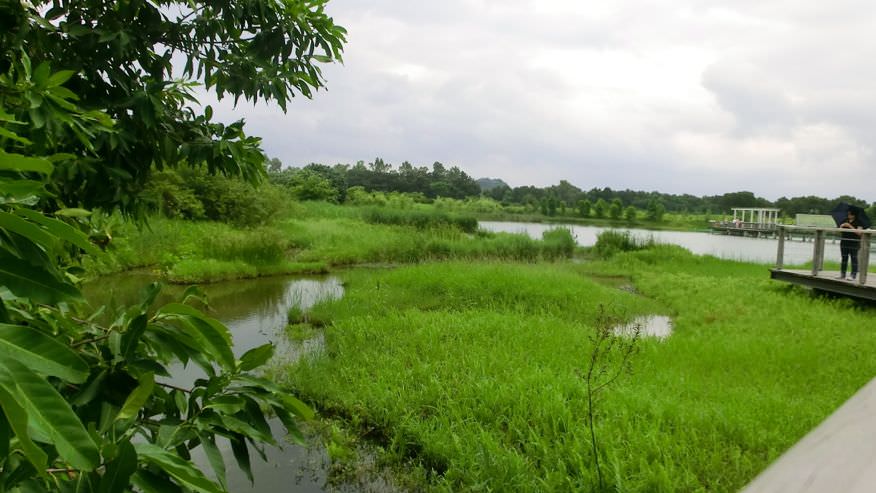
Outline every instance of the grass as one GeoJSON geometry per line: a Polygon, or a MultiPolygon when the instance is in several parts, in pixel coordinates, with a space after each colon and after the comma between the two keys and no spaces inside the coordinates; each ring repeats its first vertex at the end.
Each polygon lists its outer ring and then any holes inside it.
{"type": "Polygon", "coordinates": [[[94,276],[139,268],[149,268],[159,271],[167,281],[175,283],[201,283],[279,274],[325,273],[334,267],[370,263],[407,263],[441,259],[494,259],[535,262],[571,256],[576,244],[568,230],[547,231],[544,241],[531,239],[521,234],[499,234],[477,231],[477,222],[470,216],[448,213],[428,206],[407,210],[386,208],[341,206],[323,203],[304,203],[291,206],[289,215],[275,218],[274,223],[257,228],[241,228],[217,222],[151,218],[144,229],[125,222],[119,225],[107,252],[86,262],[86,270],[94,276]]]}
{"type": "Polygon", "coordinates": [[[695,256],[676,246],[653,246],[643,250],[617,253],[609,260],[580,264],[558,263],[515,264],[482,262],[429,263],[386,271],[345,272],[346,298],[317,305],[310,312],[331,323],[325,328],[326,356],[301,361],[284,372],[286,380],[326,413],[341,416],[386,447],[388,461],[398,463],[413,459],[430,476],[428,487],[436,491],[592,491],[596,482],[584,414],[585,394],[579,373],[588,355],[593,325],[601,304],[625,320],[641,314],[668,314],[674,317],[675,333],[663,341],[644,337],[633,361],[633,372],[601,398],[597,423],[609,491],[736,491],[876,374],[876,343],[870,334],[874,310],[846,301],[812,297],[802,290],[770,281],[763,266],[695,256]],[[631,279],[641,295],[635,295],[592,280],[590,276],[631,279]]]}

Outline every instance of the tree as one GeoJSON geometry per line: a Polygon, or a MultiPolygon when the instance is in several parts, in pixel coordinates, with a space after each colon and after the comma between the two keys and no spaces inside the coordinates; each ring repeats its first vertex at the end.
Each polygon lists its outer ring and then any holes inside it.
{"type": "Polygon", "coordinates": [[[333,185],[331,181],[319,173],[311,169],[306,168],[299,170],[293,174],[288,187],[294,198],[301,201],[320,201],[337,202],[339,199],[339,192],[333,185]]]}
{"type": "Polygon", "coordinates": [[[652,200],[648,205],[647,212],[647,219],[654,222],[658,222],[662,221],[663,216],[665,212],[665,209],[662,203],[656,200],[652,200]]]}
{"type": "Polygon", "coordinates": [[[583,199],[578,201],[577,205],[578,211],[580,217],[589,217],[591,210],[592,206],[591,202],[587,199],[583,199]]]}
{"type": "Polygon", "coordinates": [[[243,120],[227,124],[212,121],[212,109],[207,106],[202,114],[193,110],[192,82],[197,81],[221,97],[254,101],[273,101],[285,110],[290,99],[298,95],[309,97],[324,84],[318,63],[339,60],[346,32],[324,13],[323,2],[254,0],[249,2],[160,0],[149,2],[105,2],[97,0],[75,0],[66,2],[4,2],[0,38],[0,73],[50,89],[42,99],[21,100],[5,97],[5,110],[27,125],[18,129],[19,135],[33,143],[33,152],[60,154],[49,186],[57,204],[107,209],[120,208],[130,213],[139,204],[137,196],[154,168],[176,167],[181,163],[206,165],[210,172],[241,176],[255,182],[264,172],[264,157],[258,138],[245,135],[243,120]],[[98,131],[76,120],[55,120],[59,110],[72,100],[92,113],[83,114],[87,118],[104,118],[112,122],[113,132],[98,131]]]}
{"type": "Polygon", "coordinates": [[[636,220],[637,216],[637,209],[633,206],[631,205],[624,209],[624,216],[625,220],[629,222],[633,222],[636,220]]]}
{"type": "Polygon", "coordinates": [[[619,199],[615,197],[612,201],[609,207],[609,215],[612,219],[616,220],[620,219],[623,213],[623,205],[619,199]]]}
{"type": "Polygon", "coordinates": [[[602,219],[605,215],[608,207],[608,203],[604,199],[600,198],[594,205],[593,210],[595,216],[602,219]]]}
{"type": "Polygon", "coordinates": [[[268,160],[267,165],[267,171],[273,173],[279,173],[282,169],[282,163],[280,159],[275,157],[268,160]]]}
{"type": "Polygon", "coordinates": [[[242,121],[227,126],[212,122],[209,107],[202,116],[186,106],[193,101],[188,80],[171,80],[171,60],[176,54],[184,63],[183,78],[197,78],[221,96],[276,101],[282,108],[296,92],[307,96],[323,84],[316,62],[338,59],[344,34],[323,12],[323,2],[286,1],[218,2],[107,2],[81,0],[66,2],[3,2],[0,6],[0,292],[0,340],[4,348],[0,371],[0,485],[10,491],[179,491],[224,492],[226,468],[214,437],[227,437],[240,467],[250,476],[249,449],[274,442],[265,412],[274,413],[294,436],[301,436],[295,422],[312,414],[302,403],[271,382],[251,374],[274,353],[269,344],[235,357],[227,328],[194,308],[204,296],[191,289],[180,302],[156,307],[160,285],[149,286],[140,304],[127,307],[117,319],[105,325],[84,305],[75,281],[81,255],[97,252],[81,229],[88,228],[88,211],[75,206],[120,209],[134,215],[144,203],[138,194],[154,170],[186,164],[255,181],[265,172],[264,159],[258,139],[244,135],[242,121]],[[197,364],[206,375],[186,389],[162,381],[180,363],[197,364]],[[202,446],[219,482],[214,482],[191,463],[191,449],[202,446]]]}

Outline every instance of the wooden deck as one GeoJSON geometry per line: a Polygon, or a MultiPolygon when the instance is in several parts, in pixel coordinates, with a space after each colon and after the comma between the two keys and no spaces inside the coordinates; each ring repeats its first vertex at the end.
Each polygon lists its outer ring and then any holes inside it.
{"type": "Polygon", "coordinates": [[[876,409],[876,378],[865,386],[830,416],[772,464],[744,489],[741,493],[783,493],[787,492],[804,493],[862,493],[876,491],[876,409]]]}
{"type": "Polygon", "coordinates": [[[812,275],[811,270],[789,270],[776,268],[771,270],[771,278],[777,280],[791,283],[807,287],[868,300],[876,301],[876,275],[868,275],[865,284],[861,284],[856,281],[836,279],[841,274],[837,271],[819,271],[817,275],[812,275]]]}

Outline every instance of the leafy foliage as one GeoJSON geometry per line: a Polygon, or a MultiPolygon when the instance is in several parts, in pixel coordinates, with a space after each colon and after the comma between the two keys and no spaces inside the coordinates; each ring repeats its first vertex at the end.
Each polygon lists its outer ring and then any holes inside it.
{"type": "Polygon", "coordinates": [[[340,60],[345,31],[326,15],[323,1],[186,2],[169,0],[115,3],[87,0],[67,2],[3,2],[3,27],[0,31],[0,71],[6,79],[0,85],[16,88],[14,96],[4,95],[3,108],[18,121],[29,123],[18,130],[19,136],[32,142],[34,151],[41,154],[64,152],[66,158],[55,161],[55,172],[49,186],[57,202],[76,207],[135,210],[139,204],[137,196],[154,168],[177,167],[180,163],[205,164],[210,173],[236,175],[255,182],[264,172],[260,139],[245,135],[242,120],[227,125],[213,121],[210,107],[201,115],[190,109],[194,79],[223,96],[277,102],[283,109],[297,93],[308,97],[324,83],[318,64],[340,60]],[[90,110],[75,119],[65,116],[74,104],[90,110]],[[105,124],[113,120],[114,132],[104,132],[98,123],[105,124]],[[182,70],[174,69],[174,59],[182,63],[182,70]],[[47,60],[57,60],[57,67],[49,67],[47,60]]]}
{"type": "Polygon", "coordinates": [[[201,293],[190,289],[179,303],[155,306],[160,285],[149,286],[139,304],[125,308],[115,320],[105,323],[83,303],[77,285],[82,255],[99,252],[84,232],[93,227],[83,206],[137,212],[142,203],[138,194],[153,170],[187,163],[254,182],[264,171],[259,139],[244,135],[242,121],[227,125],[211,122],[210,109],[200,116],[186,106],[193,101],[188,80],[171,80],[171,60],[176,54],[186,61],[183,77],[198,78],[221,95],[277,101],[282,107],[297,92],[306,96],[322,84],[316,63],[339,59],[344,33],[323,12],[324,2],[81,2],[3,2],[0,6],[0,246],[0,472],[0,490],[127,491],[225,491],[225,464],[216,444],[217,436],[230,442],[237,463],[250,477],[249,450],[276,443],[266,422],[268,413],[275,415],[291,435],[300,437],[296,421],[311,417],[308,408],[269,381],[251,374],[273,355],[270,344],[235,357],[228,329],[193,306],[205,303],[201,293]],[[188,388],[174,385],[171,370],[181,363],[198,366],[204,374],[188,388]],[[191,464],[191,450],[202,446],[218,479],[216,483],[191,464]],[[60,60],[64,67],[52,67],[47,60],[60,60]]]}

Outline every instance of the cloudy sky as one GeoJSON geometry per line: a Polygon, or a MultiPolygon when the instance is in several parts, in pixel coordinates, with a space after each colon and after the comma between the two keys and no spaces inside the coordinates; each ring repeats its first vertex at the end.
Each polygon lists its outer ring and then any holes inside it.
{"type": "Polygon", "coordinates": [[[331,0],[327,11],[350,31],[343,64],[325,67],[328,88],[311,99],[297,98],[286,114],[271,106],[217,104],[222,118],[246,117],[250,133],[263,136],[266,152],[291,166],[369,161],[378,156],[395,165],[407,160],[419,166],[438,161],[461,168],[474,177],[500,177],[512,185],[551,185],[564,178],[584,189],[604,186],[702,195],[747,189],[772,200],[781,196],[851,194],[876,201],[876,5],[870,0],[619,0],[592,2],[577,0],[331,0]]]}

